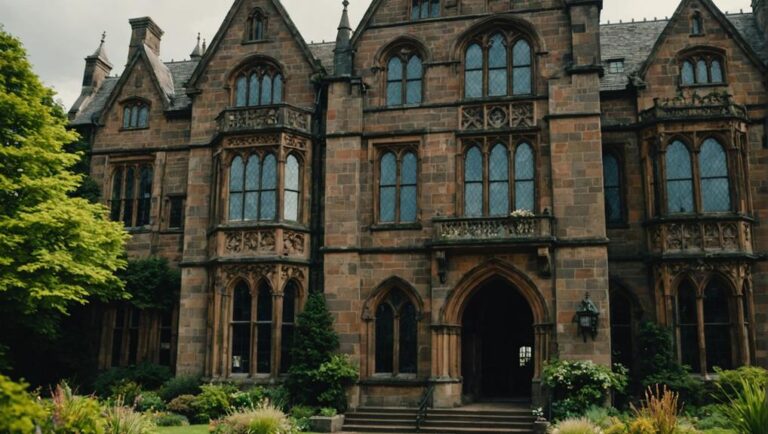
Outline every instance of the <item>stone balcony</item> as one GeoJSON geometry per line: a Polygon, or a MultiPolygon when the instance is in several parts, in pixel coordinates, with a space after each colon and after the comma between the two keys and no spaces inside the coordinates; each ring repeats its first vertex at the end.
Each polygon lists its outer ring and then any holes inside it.
{"type": "Polygon", "coordinates": [[[639,113],[640,122],[649,122],[701,119],[748,119],[746,108],[733,102],[732,98],[729,94],[713,92],[702,97],[695,93],[687,97],[668,98],[666,99],[654,98],[654,106],[639,113]]]}
{"type": "Polygon", "coordinates": [[[301,260],[309,257],[310,241],[309,231],[305,228],[294,224],[285,224],[270,222],[251,222],[251,224],[241,223],[221,225],[210,232],[209,239],[209,253],[211,257],[224,258],[250,258],[263,257],[267,258],[282,257],[288,257],[301,260]]]}
{"type": "Polygon", "coordinates": [[[286,104],[280,104],[267,106],[249,107],[228,108],[221,112],[217,119],[218,133],[239,133],[258,132],[266,130],[285,129],[290,129],[309,134],[312,134],[311,111],[286,104]]]}
{"type": "Polygon", "coordinates": [[[727,215],[670,217],[651,220],[646,223],[649,249],[651,253],[658,255],[691,256],[718,254],[744,254],[749,255],[753,254],[752,237],[752,225],[754,221],[747,216],[732,214],[727,215]]]}
{"type": "Polygon", "coordinates": [[[433,219],[433,246],[455,246],[501,244],[538,245],[549,244],[553,239],[553,230],[554,218],[548,215],[543,216],[519,217],[508,216],[500,217],[483,217],[437,218],[433,219]]]}

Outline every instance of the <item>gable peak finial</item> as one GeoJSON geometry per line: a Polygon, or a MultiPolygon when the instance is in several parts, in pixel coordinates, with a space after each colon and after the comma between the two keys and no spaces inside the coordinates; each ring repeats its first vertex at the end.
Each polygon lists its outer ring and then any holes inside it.
{"type": "Polygon", "coordinates": [[[205,48],[201,46],[201,35],[198,31],[197,38],[197,42],[190,56],[191,59],[199,59],[203,55],[205,48]]]}
{"type": "Polygon", "coordinates": [[[349,4],[349,1],[347,0],[343,0],[342,5],[343,3],[344,9],[347,9],[349,4]]]}
{"type": "Polygon", "coordinates": [[[103,31],[101,38],[100,44],[103,45],[104,45],[106,37],[106,31],[103,31]]]}

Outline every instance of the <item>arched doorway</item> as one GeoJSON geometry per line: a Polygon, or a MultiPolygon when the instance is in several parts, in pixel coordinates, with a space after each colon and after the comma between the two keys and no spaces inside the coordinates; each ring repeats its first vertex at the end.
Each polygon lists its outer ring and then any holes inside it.
{"type": "Polygon", "coordinates": [[[534,355],[534,315],[528,302],[517,288],[504,279],[492,278],[475,291],[467,303],[462,315],[462,363],[463,393],[465,401],[505,400],[512,399],[530,399],[535,362],[534,355]]]}

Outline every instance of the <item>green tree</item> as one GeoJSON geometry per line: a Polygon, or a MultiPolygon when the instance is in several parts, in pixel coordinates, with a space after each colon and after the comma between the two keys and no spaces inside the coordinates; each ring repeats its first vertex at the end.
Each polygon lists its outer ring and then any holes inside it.
{"type": "Polygon", "coordinates": [[[166,259],[157,257],[151,257],[146,259],[130,260],[125,269],[118,274],[125,283],[125,289],[131,296],[130,302],[139,309],[167,309],[172,308],[180,293],[181,276],[179,271],[170,268],[166,259]]]}
{"type": "Polygon", "coordinates": [[[0,343],[10,347],[9,354],[14,352],[12,341],[30,333],[47,336],[55,334],[61,317],[67,314],[73,305],[84,304],[93,299],[107,300],[125,297],[121,281],[115,273],[125,265],[124,246],[127,236],[119,224],[108,221],[105,207],[74,196],[84,178],[71,170],[83,156],[66,152],[65,147],[78,139],[77,134],[67,130],[65,112],[54,101],[54,92],[44,86],[33,72],[19,40],[0,29],[0,316],[3,320],[0,343]]]}

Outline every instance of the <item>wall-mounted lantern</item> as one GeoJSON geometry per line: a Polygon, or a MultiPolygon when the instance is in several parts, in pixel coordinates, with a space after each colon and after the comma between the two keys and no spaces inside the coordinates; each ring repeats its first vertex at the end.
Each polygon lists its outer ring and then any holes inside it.
{"type": "Polygon", "coordinates": [[[591,335],[594,341],[597,335],[597,329],[600,313],[597,307],[590,298],[589,293],[587,293],[579,305],[574,320],[577,323],[579,331],[583,337],[584,342],[587,342],[587,335],[591,335]]]}

